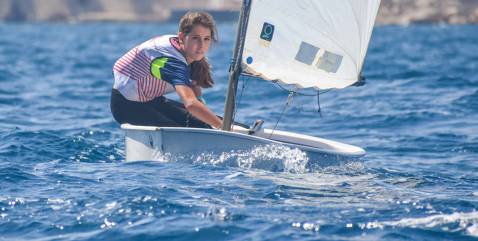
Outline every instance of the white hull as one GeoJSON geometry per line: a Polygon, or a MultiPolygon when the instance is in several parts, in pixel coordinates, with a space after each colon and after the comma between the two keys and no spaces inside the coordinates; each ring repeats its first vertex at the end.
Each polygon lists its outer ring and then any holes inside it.
{"type": "Polygon", "coordinates": [[[306,153],[310,163],[314,165],[325,166],[335,165],[356,160],[365,154],[364,150],[358,147],[333,141],[315,137],[277,130],[271,135],[271,130],[267,129],[260,130],[252,135],[247,134],[249,130],[236,126],[234,128],[234,132],[230,132],[219,130],[192,128],[168,127],[136,126],[124,123],[121,127],[126,130],[126,161],[151,160],[163,160],[166,155],[174,156],[181,155],[198,155],[206,153],[214,154],[218,154],[235,151],[247,151],[260,146],[271,145],[275,144],[288,146],[292,148],[297,148],[306,153]]]}

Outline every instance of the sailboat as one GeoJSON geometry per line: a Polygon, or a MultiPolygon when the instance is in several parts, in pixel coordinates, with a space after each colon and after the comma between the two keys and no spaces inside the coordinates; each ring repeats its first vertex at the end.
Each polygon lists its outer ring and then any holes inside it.
{"type": "Polygon", "coordinates": [[[234,114],[238,81],[241,75],[255,76],[265,81],[277,82],[295,88],[310,88],[318,90],[339,89],[353,85],[361,79],[361,73],[380,3],[379,0],[243,0],[240,15],[235,46],[229,76],[229,83],[226,99],[222,130],[172,127],[136,126],[124,123],[121,127],[126,131],[126,161],[162,159],[165,154],[172,155],[211,153],[220,153],[253,149],[265,145],[282,145],[302,151],[306,154],[308,159],[320,162],[321,166],[335,165],[362,157],[366,152],[360,147],[312,136],[279,130],[262,128],[260,121],[251,127],[235,125],[234,114]]]}

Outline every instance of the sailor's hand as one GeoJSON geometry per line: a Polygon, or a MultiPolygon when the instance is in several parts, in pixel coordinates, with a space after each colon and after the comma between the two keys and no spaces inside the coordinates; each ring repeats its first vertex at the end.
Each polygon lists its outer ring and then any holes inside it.
{"type": "Polygon", "coordinates": [[[222,128],[222,121],[221,124],[218,126],[210,126],[214,129],[217,130],[221,130],[222,128]]]}

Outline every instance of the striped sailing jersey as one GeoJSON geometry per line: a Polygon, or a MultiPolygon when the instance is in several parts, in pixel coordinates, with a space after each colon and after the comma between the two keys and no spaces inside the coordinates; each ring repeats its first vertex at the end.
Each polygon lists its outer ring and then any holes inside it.
{"type": "Polygon", "coordinates": [[[151,39],[135,47],[117,60],[113,68],[115,78],[115,82],[113,88],[118,90],[125,98],[132,101],[145,102],[153,100],[155,98],[174,91],[174,85],[187,85],[191,86],[190,73],[189,67],[184,57],[179,50],[179,44],[176,35],[167,35],[151,39]]]}

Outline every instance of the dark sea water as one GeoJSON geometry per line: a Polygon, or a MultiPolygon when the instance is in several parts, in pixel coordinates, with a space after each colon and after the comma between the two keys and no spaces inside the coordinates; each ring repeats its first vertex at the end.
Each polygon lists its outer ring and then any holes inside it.
{"type": "MultiPolygon", "coordinates": [[[[322,116],[317,112],[317,97],[296,96],[277,128],[328,138],[363,147],[368,152],[361,162],[302,172],[294,171],[281,172],[251,167],[255,165],[231,166],[219,160],[207,161],[199,159],[182,162],[124,162],[124,133],[112,119],[109,109],[110,90],[113,82],[111,68],[115,60],[135,45],[155,35],[175,32],[176,25],[93,23],[89,24],[0,24],[0,240],[389,240],[478,240],[478,26],[419,25],[406,27],[392,26],[376,27],[365,65],[366,85],[327,92],[320,97],[322,116]]],[[[270,83],[249,79],[238,86],[242,95],[236,119],[250,124],[257,118],[265,119],[265,127],[273,128],[287,99],[287,93],[270,83]]],[[[205,94],[208,104],[218,113],[222,113],[228,68],[235,34],[235,24],[221,24],[219,28],[221,42],[212,47],[209,57],[215,68],[216,86],[205,94]]],[[[270,146],[242,156],[250,163],[265,162],[273,159],[289,163],[302,161],[290,150],[270,146]]]]}

